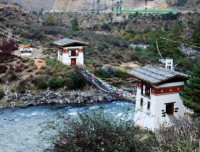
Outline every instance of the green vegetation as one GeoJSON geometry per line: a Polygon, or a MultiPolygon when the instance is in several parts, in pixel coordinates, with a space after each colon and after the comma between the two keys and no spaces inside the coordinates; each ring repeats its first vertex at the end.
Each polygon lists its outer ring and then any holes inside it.
{"type": "Polygon", "coordinates": [[[71,24],[72,30],[77,31],[79,30],[79,25],[78,21],[76,17],[75,17],[71,20],[71,24]]]}
{"type": "Polygon", "coordinates": [[[188,83],[181,94],[182,100],[183,98],[183,103],[189,108],[193,109],[195,113],[195,116],[200,116],[200,61],[198,62],[197,62],[194,68],[188,83]]]}
{"type": "Polygon", "coordinates": [[[16,89],[16,90],[18,93],[22,93],[22,94],[26,92],[26,83],[27,85],[26,81],[20,81],[16,89]]]}
{"type": "Polygon", "coordinates": [[[78,75],[79,74],[73,73],[67,78],[67,79],[65,83],[65,84],[67,87],[67,88],[72,90],[75,89],[82,89],[86,84],[86,83],[85,79],[78,75]]]}
{"type": "Polygon", "coordinates": [[[48,84],[46,80],[42,79],[43,80],[39,80],[36,85],[37,89],[39,89],[43,90],[48,88],[48,84]]]}
{"type": "MultiPolygon", "coordinates": [[[[74,119],[71,117],[59,115],[60,121],[53,121],[47,125],[48,130],[55,131],[58,133],[50,139],[53,147],[47,151],[57,152],[64,151],[84,151],[91,152],[95,151],[100,152],[104,151],[107,152],[141,152],[159,151],[164,152],[164,151],[175,152],[191,152],[198,151],[200,147],[200,128],[199,130],[200,122],[199,118],[189,120],[185,119],[177,120],[179,119],[173,119],[171,120],[174,126],[174,127],[165,128],[161,128],[155,133],[148,131],[141,130],[135,127],[133,122],[129,121],[125,122],[115,118],[114,120],[112,114],[108,117],[102,112],[95,112],[90,114],[86,113],[82,113],[74,119]]],[[[123,114],[126,115],[126,113],[123,114]]]]}
{"type": "Polygon", "coordinates": [[[51,89],[55,90],[64,86],[64,81],[62,77],[55,77],[51,79],[48,84],[50,89],[51,89]]]}
{"type": "Polygon", "coordinates": [[[154,146],[156,146],[156,141],[154,137],[150,132],[144,131],[134,127],[134,122],[117,122],[117,120],[106,117],[104,114],[96,112],[89,114],[79,114],[79,117],[74,120],[70,117],[59,116],[61,119],[62,124],[54,122],[48,125],[49,129],[52,129],[58,133],[56,136],[57,138],[53,137],[52,140],[53,145],[53,149],[49,150],[50,151],[58,152],[63,151],[73,151],[102,152],[100,151],[111,152],[120,151],[127,152],[138,151],[147,152],[152,151],[154,146]],[[59,125],[63,125],[66,126],[61,130],[59,127],[59,125]],[[142,137],[147,136],[144,138],[142,137]]]}
{"type": "Polygon", "coordinates": [[[67,87],[67,89],[71,90],[82,89],[86,84],[86,83],[85,79],[84,79],[74,72],[70,73],[65,77],[63,77],[56,75],[54,75],[53,78],[49,77],[50,78],[38,78],[34,80],[33,81],[33,82],[38,90],[44,90],[48,88],[48,86],[51,90],[55,90],[61,88],[65,86],[67,87]]]}
{"type": "Polygon", "coordinates": [[[116,68],[108,71],[100,68],[96,70],[95,71],[95,76],[102,78],[111,78],[112,77],[122,79],[126,79],[128,77],[127,73],[123,71],[120,69],[118,69],[116,68]]]}
{"type": "Polygon", "coordinates": [[[45,23],[45,25],[54,26],[56,25],[56,23],[55,19],[53,15],[49,14],[49,15],[45,23]]]}
{"type": "Polygon", "coordinates": [[[192,34],[192,41],[194,45],[198,47],[195,47],[195,49],[200,50],[200,19],[195,26],[192,34]],[[196,48],[199,47],[199,48],[196,48]]]}
{"type": "Polygon", "coordinates": [[[4,96],[5,95],[3,90],[1,88],[0,91],[0,101],[4,96]]]}
{"type": "Polygon", "coordinates": [[[95,70],[95,74],[94,72],[95,76],[102,78],[110,78],[112,75],[106,71],[102,69],[99,69],[95,70]]]}
{"type": "Polygon", "coordinates": [[[181,28],[179,24],[177,23],[175,23],[171,30],[166,32],[161,30],[154,31],[154,33],[152,33],[152,35],[150,39],[150,47],[148,49],[156,54],[158,54],[158,48],[157,50],[156,40],[158,43],[158,47],[163,57],[169,57],[175,59],[176,61],[184,57],[184,55],[180,50],[180,44],[182,42],[181,32],[181,28]],[[170,42],[167,40],[166,39],[168,39],[172,41],[177,41],[175,42],[170,42]],[[176,42],[181,42],[179,43],[176,42]],[[164,37],[165,39],[163,39],[164,37]]]}
{"type": "Polygon", "coordinates": [[[158,54],[157,52],[157,54],[148,49],[144,49],[139,47],[136,47],[132,52],[131,56],[133,60],[137,60],[141,62],[141,63],[148,62],[156,62],[154,63],[158,62],[159,58],[160,58],[158,54]]]}
{"type": "Polygon", "coordinates": [[[189,119],[191,120],[183,119],[179,119],[181,120],[176,119],[172,119],[172,122],[174,126],[170,128],[162,128],[157,134],[157,139],[159,143],[160,148],[161,146],[160,151],[166,152],[164,151],[175,152],[195,152],[199,151],[200,145],[200,128],[199,130],[200,122],[200,118],[196,118],[194,119],[189,119]]]}

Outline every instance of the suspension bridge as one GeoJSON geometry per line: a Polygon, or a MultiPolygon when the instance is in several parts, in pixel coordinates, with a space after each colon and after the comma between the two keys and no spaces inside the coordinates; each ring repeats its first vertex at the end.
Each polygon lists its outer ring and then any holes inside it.
{"type": "Polygon", "coordinates": [[[121,89],[120,89],[109,84],[93,75],[93,74],[86,69],[78,68],[76,68],[76,73],[77,73],[81,76],[87,81],[94,85],[95,87],[104,92],[109,94],[115,98],[115,99],[120,100],[124,100],[132,102],[134,102],[135,99],[134,99],[132,94],[129,92],[125,90],[121,89]]]}

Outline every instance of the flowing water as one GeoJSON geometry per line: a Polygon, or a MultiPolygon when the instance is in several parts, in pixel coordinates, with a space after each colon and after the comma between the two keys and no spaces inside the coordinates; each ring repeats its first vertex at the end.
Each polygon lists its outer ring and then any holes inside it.
{"type": "MultiPolygon", "coordinates": [[[[106,115],[112,115],[120,119],[129,120],[133,120],[134,110],[134,104],[125,102],[113,102],[111,103],[105,103],[93,104],[86,106],[81,106],[81,107],[69,105],[59,106],[38,106],[26,108],[25,109],[21,108],[17,108],[0,110],[0,152],[39,152],[50,146],[48,140],[44,140],[44,138],[40,132],[44,129],[43,125],[47,122],[57,119],[58,114],[66,114],[72,117],[78,116],[78,113],[84,112],[97,111],[101,109],[106,115]],[[126,112],[126,116],[122,115],[126,112]]],[[[49,138],[52,134],[52,132],[49,132],[49,138]]]]}

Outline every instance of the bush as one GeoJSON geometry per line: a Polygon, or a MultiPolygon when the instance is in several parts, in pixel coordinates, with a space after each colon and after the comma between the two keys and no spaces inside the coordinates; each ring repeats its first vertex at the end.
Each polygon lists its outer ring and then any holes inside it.
{"type": "Polygon", "coordinates": [[[118,52],[114,52],[113,54],[112,52],[113,57],[117,58],[115,59],[119,59],[123,58],[122,53],[118,52]]]}
{"type": "Polygon", "coordinates": [[[127,73],[119,69],[115,69],[115,72],[114,77],[118,78],[125,79],[128,77],[127,73]]]}
{"type": "Polygon", "coordinates": [[[21,93],[22,94],[26,92],[26,85],[25,87],[26,83],[25,81],[20,81],[16,89],[18,93],[21,93]]]}
{"type": "Polygon", "coordinates": [[[4,96],[5,95],[3,90],[0,90],[0,101],[4,96]]]}
{"type": "Polygon", "coordinates": [[[86,84],[86,83],[85,79],[84,79],[75,73],[72,73],[68,78],[66,82],[65,83],[68,89],[82,89],[86,84]]]}
{"type": "Polygon", "coordinates": [[[60,88],[64,85],[64,79],[60,77],[55,77],[49,81],[49,88],[54,90],[60,88]]]}
{"type": "Polygon", "coordinates": [[[109,24],[104,24],[102,25],[101,26],[102,31],[103,30],[110,31],[112,30],[109,24]]]}
{"type": "Polygon", "coordinates": [[[177,151],[182,152],[195,152],[199,151],[200,145],[200,127],[199,129],[200,123],[200,118],[196,118],[192,120],[182,119],[183,120],[173,119],[172,121],[174,125],[174,126],[170,128],[160,129],[162,130],[158,133],[158,137],[157,137],[160,141],[160,147],[163,149],[160,151],[168,151],[173,152],[177,151]]]}
{"type": "Polygon", "coordinates": [[[64,123],[59,125],[57,122],[53,122],[48,126],[59,134],[55,136],[59,138],[52,138],[53,148],[49,151],[59,152],[64,151],[68,152],[72,151],[83,152],[83,151],[88,152],[132,152],[137,151],[146,152],[153,151],[154,145],[155,147],[156,142],[155,138],[148,132],[142,131],[137,128],[135,128],[133,122],[120,122],[107,117],[104,114],[95,112],[97,113],[85,114],[79,114],[79,117],[74,120],[69,116],[69,117],[60,116],[61,121],[58,121],[64,123]],[[62,131],[60,125],[66,126],[62,131]],[[53,139],[57,139],[56,141],[53,139]]]}
{"type": "Polygon", "coordinates": [[[40,89],[47,89],[48,88],[48,84],[46,80],[39,80],[37,83],[37,88],[40,89]]]}
{"type": "Polygon", "coordinates": [[[112,75],[108,72],[102,69],[97,69],[94,74],[95,74],[95,76],[102,78],[110,78],[112,75]]]}

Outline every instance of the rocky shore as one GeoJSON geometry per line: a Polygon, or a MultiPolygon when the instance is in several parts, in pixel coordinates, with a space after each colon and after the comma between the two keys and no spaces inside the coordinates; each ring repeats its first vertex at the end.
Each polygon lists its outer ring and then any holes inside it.
{"type": "Polygon", "coordinates": [[[108,94],[97,90],[87,91],[70,91],[60,90],[58,91],[49,91],[36,93],[30,92],[22,94],[17,94],[7,95],[2,102],[7,103],[3,105],[0,105],[0,108],[16,107],[17,106],[26,107],[38,105],[53,104],[67,104],[65,103],[72,104],[84,104],[101,102],[110,101],[114,101],[118,99],[108,94]]]}

